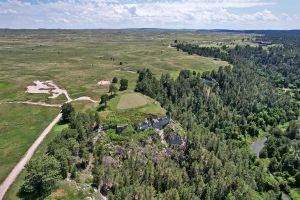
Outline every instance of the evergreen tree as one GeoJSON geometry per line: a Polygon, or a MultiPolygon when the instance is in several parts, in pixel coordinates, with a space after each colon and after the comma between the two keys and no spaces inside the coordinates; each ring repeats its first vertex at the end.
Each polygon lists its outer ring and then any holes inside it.
{"type": "Polygon", "coordinates": [[[104,95],[101,95],[100,99],[101,99],[100,103],[105,105],[106,108],[107,104],[107,103],[109,99],[109,96],[106,94],[102,94],[104,95]]]}
{"type": "Polygon", "coordinates": [[[57,181],[61,178],[60,164],[54,157],[45,155],[29,162],[26,166],[26,174],[24,183],[22,186],[21,190],[26,196],[30,196],[33,199],[42,199],[46,196],[50,194],[50,193],[56,186],[57,181]]]}
{"type": "Polygon", "coordinates": [[[72,116],[73,114],[74,116],[74,109],[71,103],[64,103],[62,106],[62,120],[65,122],[70,122],[70,120],[72,116]]]}
{"type": "Polygon", "coordinates": [[[120,90],[119,88],[120,91],[127,90],[128,86],[128,80],[127,79],[123,79],[123,77],[120,81],[120,90]]]}

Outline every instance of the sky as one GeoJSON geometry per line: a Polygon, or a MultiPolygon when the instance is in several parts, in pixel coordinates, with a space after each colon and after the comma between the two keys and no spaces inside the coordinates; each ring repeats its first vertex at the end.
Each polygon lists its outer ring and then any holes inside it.
{"type": "Polygon", "coordinates": [[[237,29],[241,30],[256,29],[300,29],[300,0],[0,0],[0,28],[33,29],[37,28],[62,29],[101,29],[140,28],[197,29],[237,29]]]}

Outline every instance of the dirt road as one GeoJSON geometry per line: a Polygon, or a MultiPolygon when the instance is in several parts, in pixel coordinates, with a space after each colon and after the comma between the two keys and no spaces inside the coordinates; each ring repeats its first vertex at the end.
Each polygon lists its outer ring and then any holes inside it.
{"type": "MultiPolygon", "coordinates": [[[[40,135],[31,146],[23,157],[17,164],[3,182],[1,183],[0,188],[0,200],[2,200],[6,192],[23,169],[24,167],[31,158],[33,154],[37,148],[55,125],[57,123],[58,123],[62,116],[61,112],[57,116],[40,135]]],[[[59,88],[53,83],[50,84],[55,87],[58,92],[60,92],[64,94],[67,99],[66,103],[72,102],[75,101],[89,101],[94,103],[98,102],[86,96],[80,97],[78,98],[73,100],[69,95],[67,91],[59,88]]],[[[63,105],[59,104],[49,104],[42,102],[20,101],[14,101],[10,102],[0,102],[0,104],[6,103],[13,104],[26,104],[43,106],[50,107],[60,107],[63,105]]]]}
{"type": "Polygon", "coordinates": [[[13,101],[9,102],[5,102],[3,103],[12,104],[24,104],[35,105],[49,107],[61,107],[61,105],[59,104],[48,104],[43,102],[39,102],[23,101],[13,101]]]}
{"type": "Polygon", "coordinates": [[[31,158],[33,155],[38,146],[39,146],[47,135],[55,125],[57,123],[58,123],[62,116],[62,115],[60,112],[56,117],[44,130],[40,135],[34,142],[23,157],[17,164],[14,168],[2,183],[1,182],[0,189],[0,200],[2,200],[6,192],[12,184],[19,174],[20,174],[24,167],[31,158]]]}

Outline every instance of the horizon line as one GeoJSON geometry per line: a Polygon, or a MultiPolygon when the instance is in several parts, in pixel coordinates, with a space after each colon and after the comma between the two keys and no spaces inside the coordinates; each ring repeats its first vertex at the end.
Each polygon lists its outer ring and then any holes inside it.
{"type": "Polygon", "coordinates": [[[205,31],[249,31],[300,31],[300,28],[290,29],[242,29],[218,28],[198,28],[200,29],[192,28],[154,28],[144,27],[140,27],[138,28],[0,28],[0,30],[140,30],[144,29],[155,30],[177,30],[196,31],[202,30],[205,31]]]}

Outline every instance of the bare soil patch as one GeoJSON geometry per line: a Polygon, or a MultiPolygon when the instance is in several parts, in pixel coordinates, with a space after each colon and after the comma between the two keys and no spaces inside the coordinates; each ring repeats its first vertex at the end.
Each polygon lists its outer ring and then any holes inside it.
{"type": "Polygon", "coordinates": [[[107,80],[102,80],[97,83],[97,84],[101,86],[106,86],[111,84],[111,81],[107,80]]]}
{"type": "Polygon", "coordinates": [[[71,101],[71,99],[68,94],[66,90],[60,88],[56,85],[50,80],[46,81],[42,81],[36,80],[38,81],[34,81],[34,85],[27,86],[27,93],[35,94],[42,93],[50,94],[52,95],[47,98],[51,98],[54,99],[56,98],[62,94],[65,94],[66,98],[67,96],[68,101],[71,101]]]}

